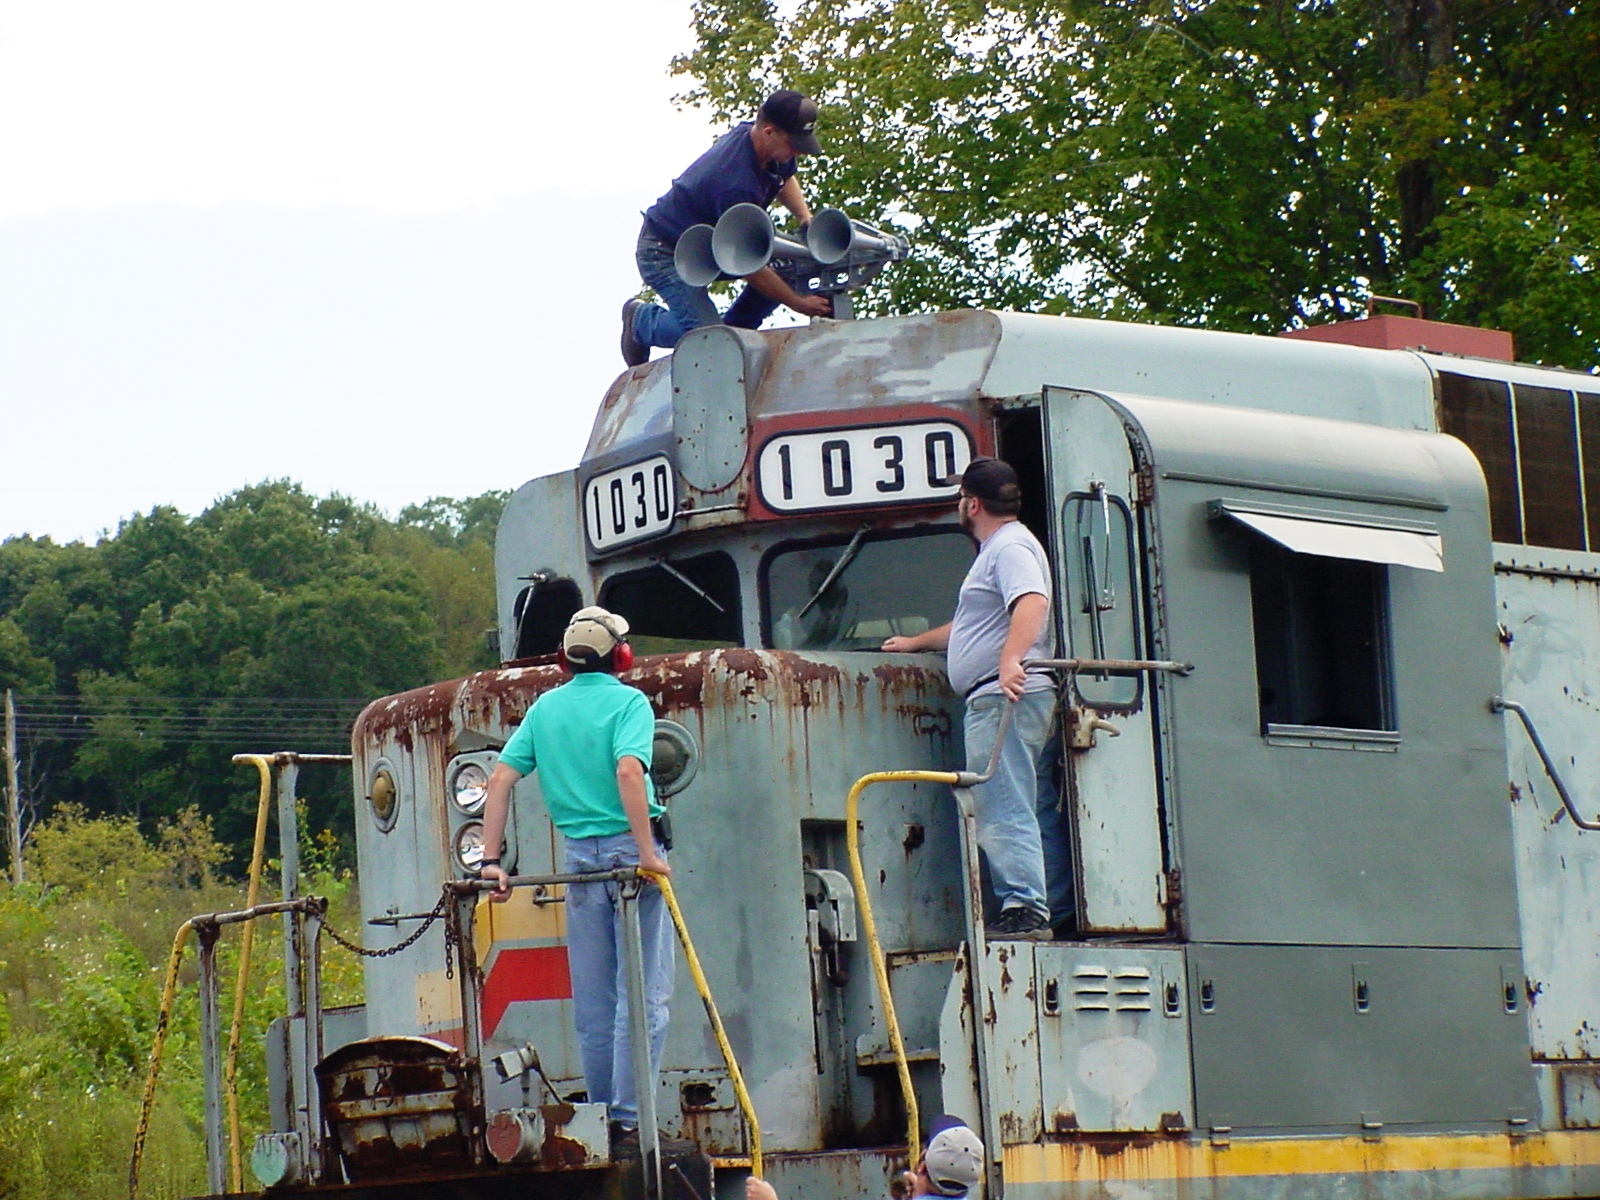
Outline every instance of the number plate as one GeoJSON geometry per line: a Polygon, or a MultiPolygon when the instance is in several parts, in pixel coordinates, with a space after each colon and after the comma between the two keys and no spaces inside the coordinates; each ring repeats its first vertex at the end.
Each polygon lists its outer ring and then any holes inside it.
{"type": "Polygon", "coordinates": [[[590,546],[597,552],[662,535],[672,528],[676,511],[675,476],[671,463],[664,455],[652,458],[594,476],[585,484],[584,497],[585,528],[590,546]]]}
{"type": "Polygon", "coordinates": [[[757,479],[761,501],[772,511],[788,513],[875,505],[908,504],[953,499],[959,487],[959,478],[973,456],[968,432],[955,422],[927,422],[781,434],[764,443],[758,458],[757,479]]]}

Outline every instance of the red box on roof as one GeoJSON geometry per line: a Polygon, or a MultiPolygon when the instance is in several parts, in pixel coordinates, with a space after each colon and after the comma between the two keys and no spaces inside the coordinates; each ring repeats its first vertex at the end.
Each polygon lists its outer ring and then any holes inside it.
{"type": "Polygon", "coordinates": [[[1278,336],[1383,349],[1411,349],[1514,362],[1513,335],[1508,332],[1396,315],[1378,315],[1368,318],[1287,331],[1278,336]]]}

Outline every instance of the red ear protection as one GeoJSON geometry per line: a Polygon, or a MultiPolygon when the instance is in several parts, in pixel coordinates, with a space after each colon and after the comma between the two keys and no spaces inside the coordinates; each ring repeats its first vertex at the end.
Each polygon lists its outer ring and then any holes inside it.
{"type": "Polygon", "coordinates": [[[571,665],[566,653],[564,647],[558,647],[557,654],[557,661],[560,668],[563,672],[569,675],[573,673],[571,665]]]}
{"type": "Polygon", "coordinates": [[[619,673],[627,671],[634,666],[634,652],[632,646],[626,641],[620,641],[613,650],[612,657],[614,670],[619,673]]]}

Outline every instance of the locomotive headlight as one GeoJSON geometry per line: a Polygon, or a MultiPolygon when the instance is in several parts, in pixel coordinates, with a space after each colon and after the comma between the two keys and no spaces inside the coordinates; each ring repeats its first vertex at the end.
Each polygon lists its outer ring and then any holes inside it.
{"type": "Polygon", "coordinates": [[[393,827],[399,800],[399,789],[388,763],[380,763],[372,774],[368,788],[368,801],[375,821],[380,830],[386,831],[393,827]]]}
{"type": "Polygon", "coordinates": [[[698,748],[690,731],[681,724],[660,718],[655,725],[652,755],[651,775],[658,798],[669,796],[680,791],[692,781],[698,769],[698,748]]]}
{"type": "Polygon", "coordinates": [[[482,812],[486,800],[488,776],[483,766],[476,762],[469,761],[458,765],[451,774],[450,791],[452,801],[461,812],[470,816],[475,816],[482,812]]]}
{"type": "Polygon", "coordinates": [[[482,822],[473,821],[465,824],[457,831],[454,841],[454,854],[460,869],[466,872],[475,874],[480,868],[484,855],[484,832],[482,822]]]}

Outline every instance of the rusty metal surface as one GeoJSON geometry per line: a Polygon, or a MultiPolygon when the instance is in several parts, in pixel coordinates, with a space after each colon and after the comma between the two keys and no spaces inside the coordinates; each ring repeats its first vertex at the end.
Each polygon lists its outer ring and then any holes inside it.
{"type": "Polygon", "coordinates": [[[324,1115],[350,1181],[397,1179],[471,1165],[473,1140],[482,1134],[483,1117],[472,1101],[472,1073],[479,1069],[447,1044],[428,1038],[386,1036],[366,1039],[339,1049],[318,1064],[317,1075],[324,1115]]]}
{"type": "MultiPolygon", "coordinates": [[[[1528,737],[1513,716],[1506,716],[1510,806],[1517,854],[1518,891],[1532,1048],[1535,1058],[1554,1061],[1600,1059],[1600,833],[1578,829],[1570,820],[1528,737]]],[[[1499,620],[1507,633],[1501,642],[1505,697],[1527,707],[1582,812],[1600,813],[1600,601],[1600,555],[1496,544],[1499,620]]]]}

